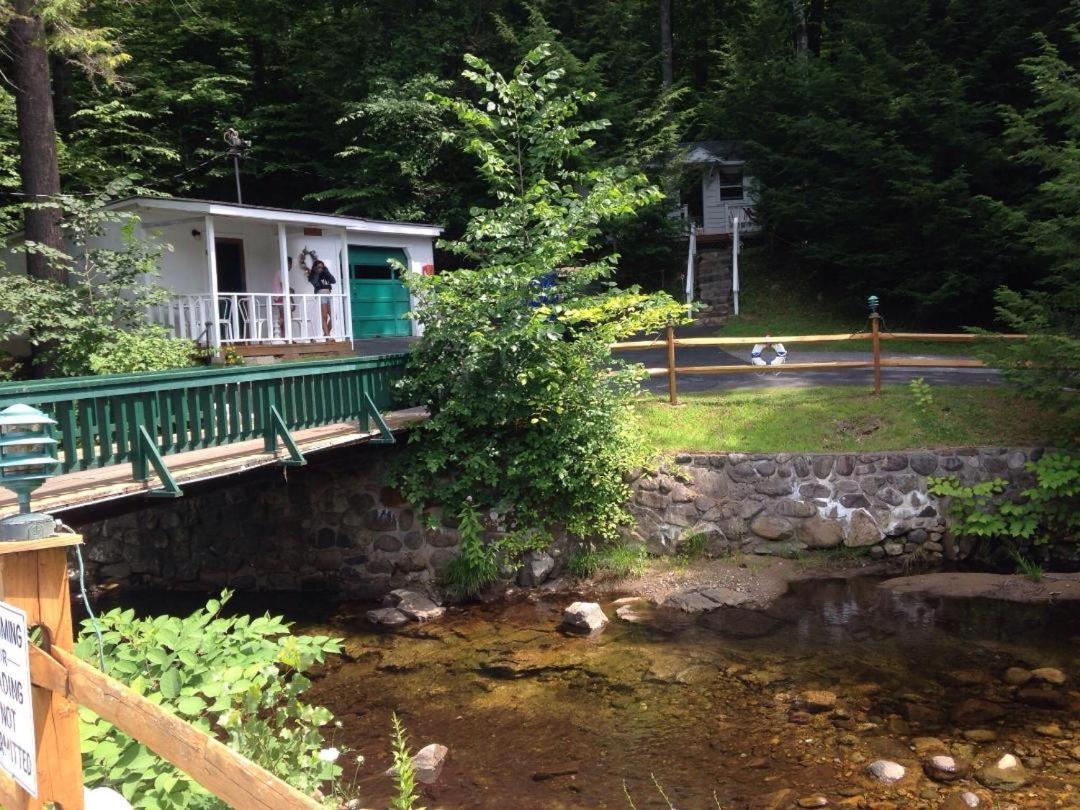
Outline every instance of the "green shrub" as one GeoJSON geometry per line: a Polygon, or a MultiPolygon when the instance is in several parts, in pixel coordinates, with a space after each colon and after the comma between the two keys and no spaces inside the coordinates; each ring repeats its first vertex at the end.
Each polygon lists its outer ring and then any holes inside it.
{"type": "Polygon", "coordinates": [[[164,329],[149,327],[143,329],[115,332],[110,339],[103,342],[89,357],[90,370],[95,374],[108,374],[150,371],[161,371],[192,366],[195,362],[197,345],[191,340],[171,338],[164,329]]]}
{"type": "Polygon", "coordinates": [[[444,583],[450,592],[459,598],[474,596],[498,581],[502,566],[517,567],[526,551],[544,549],[550,544],[551,538],[539,531],[527,529],[515,531],[502,536],[486,539],[479,515],[470,500],[466,500],[458,514],[458,531],[461,539],[460,553],[448,563],[443,575],[444,583]]]}
{"type": "MultiPolygon", "coordinates": [[[[227,592],[187,617],[136,618],[133,611],[113,610],[99,617],[109,674],[155,703],[163,704],[179,717],[219,739],[306,794],[323,787],[341,773],[336,750],[326,748],[322,730],[333,719],[329,710],[300,701],[309,684],[304,671],[340,650],[340,641],[326,636],[295,636],[281,617],[222,617],[221,610],[232,594],[227,592]]],[[[86,709],[80,711],[84,770],[87,783],[112,785],[130,800],[138,796],[138,806],[149,808],[217,808],[225,806],[182,772],[86,709]]],[[[98,660],[98,641],[90,621],[84,621],[75,653],[96,665],[98,660]]]]}
{"type": "Polygon", "coordinates": [[[601,224],[623,218],[660,199],[659,191],[642,177],[614,168],[589,167],[592,143],[584,135],[607,125],[604,121],[579,122],[578,110],[592,95],[561,89],[562,71],[552,68],[547,45],[534,49],[508,79],[471,55],[465,76],[477,85],[480,98],[475,102],[437,98],[460,121],[463,133],[451,133],[479,163],[479,171],[491,189],[494,208],[475,208],[462,240],[446,246],[473,267],[429,277],[405,274],[426,331],[411,354],[407,375],[400,387],[404,400],[427,408],[431,416],[410,433],[412,449],[398,469],[399,485],[411,502],[455,507],[470,496],[479,508],[496,510],[511,530],[561,525],[577,536],[615,539],[619,525],[629,520],[624,504],[630,492],[621,475],[643,459],[633,402],[641,373],[612,359],[610,343],[639,329],[654,330],[683,317],[685,310],[667,295],[616,290],[608,285],[617,257],[600,249],[601,224]]]}
{"type": "Polygon", "coordinates": [[[1080,455],[1066,452],[1051,452],[1026,466],[1036,476],[1036,484],[1021,491],[1017,498],[1002,498],[1008,482],[1000,478],[968,486],[952,476],[929,479],[929,491],[937,496],[950,498],[949,511],[954,520],[954,531],[961,536],[1008,540],[1019,539],[1032,541],[1039,546],[1053,539],[1073,536],[1080,528],[1080,455]]]}
{"type": "Polygon", "coordinates": [[[404,728],[395,712],[391,715],[392,729],[392,751],[393,763],[391,769],[396,783],[397,791],[389,806],[390,810],[425,810],[421,807],[416,807],[419,798],[416,794],[416,774],[411,753],[408,746],[408,739],[404,728]]]}

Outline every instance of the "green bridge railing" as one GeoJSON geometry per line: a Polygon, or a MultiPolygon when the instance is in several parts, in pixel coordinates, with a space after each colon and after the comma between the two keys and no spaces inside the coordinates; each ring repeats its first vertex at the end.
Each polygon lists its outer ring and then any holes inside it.
{"type": "Polygon", "coordinates": [[[57,420],[60,468],[63,473],[131,462],[135,480],[147,480],[152,465],[165,487],[152,493],[175,496],[181,494],[162,458],[167,455],[261,438],[267,451],[276,451],[280,439],[290,453],[285,463],[305,463],[289,431],[356,420],[366,432],[373,419],[382,434],[381,443],[394,441],[379,412],[391,405],[391,385],[403,374],[407,355],[398,354],[255,366],[180,369],[172,371],[39,380],[0,384],[0,408],[19,403],[37,407],[57,420]]]}

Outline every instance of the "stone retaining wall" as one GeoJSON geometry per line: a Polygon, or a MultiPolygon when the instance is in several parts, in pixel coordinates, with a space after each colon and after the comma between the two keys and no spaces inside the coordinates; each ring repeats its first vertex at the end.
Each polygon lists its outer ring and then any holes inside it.
{"type": "Polygon", "coordinates": [[[74,525],[85,535],[89,580],[98,583],[113,581],[132,587],[206,590],[222,587],[277,590],[336,589],[362,596],[380,596],[393,588],[430,581],[437,570],[455,555],[459,539],[451,525],[443,525],[439,512],[420,513],[394,490],[383,485],[387,463],[394,447],[339,450],[328,459],[314,460],[305,467],[270,472],[186,489],[184,498],[151,504],[127,514],[74,525]]]}
{"type": "Polygon", "coordinates": [[[953,475],[968,484],[1000,477],[1019,488],[1032,480],[1024,465],[1042,452],[1036,449],[1002,448],[965,448],[956,450],[852,454],[716,454],[679,456],[671,468],[657,475],[643,475],[635,481],[632,509],[638,521],[634,535],[654,553],[670,554],[691,537],[705,537],[708,552],[716,555],[734,549],[767,554],[790,554],[807,549],[864,548],[874,558],[915,554],[931,559],[964,557],[969,547],[952,541],[942,504],[926,490],[929,476],[953,475]]]}
{"type": "MultiPolygon", "coordinates": [[[[85,535],[89,579],[96,584],[115,582],[128,587],[211,590],[223,587],[275,590],[332,589],[359,596],[381,596],[392,589],[432,582],[459,550],[455,521],[434,510],[418,511],[384,483],[386,467],[396,447],[339,450],[300,469],[267,471],[186,488],[185,496],[173,501],[146,501],[127,514],[92,520],[67,519],[85,535]]],[[[1039,450],[994,448],[912,453],[746,455],[736,454],[685,455],[661,474],[642,474],[633,484],[632,510],[638,522],[630,534],[656,554],[672,553],[692,536],[704,536],[708,552],[718,556],[736,549],[773,555],[839,547],[863,548],[875,557],[915,554],[927,559],[962,558],[968,549],[950,537],[940,503],[927,493],[927,476],[954,473],[967,483],[1002,476],[1018,487],[1030,480],[1024,466],[1039,450]]],[[[550,554],[532,553],[516,577],[522,586],[534,586],[559,573],[565,554],[565,538],[550,554]]],[[[1072,543],[1060,558],[1076,563],[1079,547],[1072,543]]]]}

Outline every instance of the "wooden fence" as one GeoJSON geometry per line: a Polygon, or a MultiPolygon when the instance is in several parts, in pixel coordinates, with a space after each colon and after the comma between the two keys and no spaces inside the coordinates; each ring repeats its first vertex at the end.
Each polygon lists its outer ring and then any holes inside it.
{"type": "Polygon", "coordinates": [[[665,367],[651,367],[646,369],[650,377],[667,376],[670,405],[678,405],[677,374],[723,374],[832,371],[855,369],[870,369],[873,373],[873,393],[881,394],[881,368],[982,368],[986,366],[981,360],[969,358],[882,357],[881,348],[882,341],[899,340],[957,343],[971,343],[989,340],[1025,340],[1028,336],[1016,334],[929,333],[887,332],[880,331],[880,316],[874,313],[870,320],[870,331],[846,334],[792,335],[757,337],[720,337],[676,338],[673,327],[667,327],[665,339],[620,342],[611,345],[614,350],[642,350],[666,347],[667,363],[665,367]],[[867,340],[871,341],[871,351],[866,360],[847,360],[799,363],[786,362],[778,365],[730,365],[678,366],[676,356],[677,347],[720,346],[751,346],[759,344],[778,344],[817,343],[867,340]]]}
{"type": "Polygon", "coordinates": [[[78,535],[64,534],[34,541],[0,543],[0,599],[26,612],[28,626],[42,628],[42,646],[31,645],[29,658],[36,745],[38,796],[34,797],[20,787],[12,777],[0,770],[0,807],[4,810],[43,810],[49,806],[67,810],[83,810],[84,802],[78,707],[86,707],[181,770],[229,806],[243,810],[316,810],[322,805],[211,736],[73,655],[73,634],[66,548],[82,543],[78,535]]]}

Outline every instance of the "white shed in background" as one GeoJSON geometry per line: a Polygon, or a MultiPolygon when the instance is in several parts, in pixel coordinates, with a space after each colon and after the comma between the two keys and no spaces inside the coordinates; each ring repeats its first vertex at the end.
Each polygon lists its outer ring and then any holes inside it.
{"type": "Polygon", "coordinates": [[[739,143],[730,140],[692,142],[684,145],[683,163],[692,168],[696,181],[682,192],[682,212],[694,225],[699,237],[731,235],[735,218],[739,219],[740,231],[754,230],[753,207],[755,202],[754,181],[745,171],[746,160],[739,143]]]}

